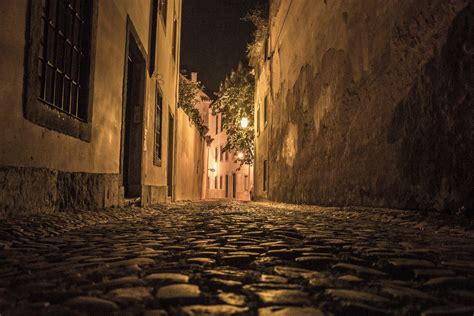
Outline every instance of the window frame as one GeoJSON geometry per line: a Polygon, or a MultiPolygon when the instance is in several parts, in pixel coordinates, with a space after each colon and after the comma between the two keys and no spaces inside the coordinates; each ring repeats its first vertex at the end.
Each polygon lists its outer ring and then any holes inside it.
{"type": "Polygon", "coordinates": [[[151,8],[150,16],[149,45],[149,62],[148,69],[150,78],[155,71],[156,57],[157,40],[158,28],[158,17],[159,13],[158,12],[159,4],[160,0],[151,0],[150,6],[151,8]]]}
{"type": "Polygon", "coordinates": [[[177,57],[177,52],[178,38],[177,40],[178,34],[178,29],[177,31],[178,25],[178,21],[176,16],[174,16],[173,19],[173,30],[172,37],[173,35],[172,42],[172,54],[175,61],[176,61],[177,57]]]}
{"type": "Polygon", "coordinates": [[[263,115],[264,117],[263,116],[264,122],[264,130],[267,127],[268,123],[268,95],[266,95],[264,99],[264,111],[263,115]]]}
{"type": "Polygon", "coordinates": [[[164,30],[166,31],[166,27],[168,15],[168,0],[159,0],[158,5],[158,13],[160,17],[160,19],[163,25],[164,30]],[[164,11],[163,9],[164,7],[164,11]]]}
{"type": "Polygon", "coordinates": [[[256,110],[256,133],[258,137],[260,134],[260,104],[258,104],[256,110]]]}
{"type": "Polygon", "coordinates": [[[264,160],[263,165],[263,190],[265,193],[268,189],[268,160],[264,160]]]}
{"type": "Polygon", "coordinates": [[[163,108],[164,101],[163,94],[161,88],[157,82],[156,84],[155,97],[154,108],[155,112],[154,121],[154,143],[153,150],[154,148],[153,155],[153,165],[161,167],[162,165],[163,143],[163,112],[164,106],[163,108]],[[156,136],[157,132],[157,121],[158,117],[157,116],[158,100],[161,99],[161,114],[159,118],[160,122],[160,140],[159,138],[160,146],[160,154],[158,158],[157,156],[157,148],[156,150],[157,142],[156,136]]]}
{"type": "Polygon", "coordinates": [[[39,70],[39,59],[41,52],[42,16],[43,12],[42,1],[29,0],[28,5],[28,15],[29,19],[27,23],[26,34],[27,42],[25,46],[25,66],[23,96],[23,112],[24,118],[42,127],[88,142],[92,140],[92,122],[93,106],[96,41],[97,32],[98,0],[90,0],[90,14],[87,27],[84,31],[85,42],[89,45],[84,50],[86,60],[86,64],[81,71],[86,71],[85,78],[85,94],[80,102],[84,102],[86,114],[84,118],[79,118],[57,108],[40,99],[39,89],[40,85],[39,70]]]}

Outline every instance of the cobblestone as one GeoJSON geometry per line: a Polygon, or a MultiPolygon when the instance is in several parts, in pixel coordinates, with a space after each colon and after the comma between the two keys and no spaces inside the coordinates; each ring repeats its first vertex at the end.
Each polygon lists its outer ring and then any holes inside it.
{"type": "Polygon", "coordinates": [[[328,208],[271,203],[214,202],[178,203],[145,208],[129,207],[104,211],[48,214],[11,218],[0,223],[0,315],[49,314],[73,315],[88,314],[169,315],[324,315],[338,314],[437,315],[472,315],[474,308],[474,229],[461,221],[436,214],[423,214],[399,210],[354,208],[328,208]]]}

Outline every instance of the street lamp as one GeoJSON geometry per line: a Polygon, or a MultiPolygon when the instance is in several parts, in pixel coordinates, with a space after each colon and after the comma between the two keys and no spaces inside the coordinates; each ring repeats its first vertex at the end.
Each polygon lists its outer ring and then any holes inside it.
{"type": "Polygon", "coordinates": [[[237,156],[239,160],[242,160],[244,158],[244,154],[241,152],[239,152],[237,156]]]}
{"type": "Polygon", "coordinates": [[[241,119],[241,127],[243,128],[247,128],[248,124],[249,123],[248,118],[244,117],[241,119]]]}

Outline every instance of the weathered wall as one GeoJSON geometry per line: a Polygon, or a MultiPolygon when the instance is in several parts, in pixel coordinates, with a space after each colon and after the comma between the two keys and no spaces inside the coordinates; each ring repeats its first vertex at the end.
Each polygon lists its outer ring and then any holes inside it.
{"type": "Polygon", "coordinates": [[[12,167],[0,167],[0,218],[27,213],[49,213],[57,211],[88,210],[120,205],[122,204],[123,193],[120,192],[120,179],[117,174],[72,173],[42,168],[12,167]]]}
{"type": "MultiPolygon", "coordinates": [[[[346,1],[282,0],[273,2],[271,26],[271,59],[263,65],[263,72],[258,76],[257,100],[261,105],[268,89],[269,101],[269,124],[264,132],[257,136],[257,180],[262,176],[263,159],[269,159],[269,198],[275,200],[333,205],[360,205],[423,209],[453,210],[460,207],[473,208],[474,185],[473,176],[473,109],[472,105],[474,36],[472,1],[454,0],[388,1],[358,0],[346,1]]],[[[265,197],[259,179],[256,183],[258,197],[265,197]]]]}

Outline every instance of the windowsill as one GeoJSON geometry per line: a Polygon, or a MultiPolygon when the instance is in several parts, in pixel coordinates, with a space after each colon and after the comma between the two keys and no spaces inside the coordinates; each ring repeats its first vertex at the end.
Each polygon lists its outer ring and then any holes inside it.
{"type": "Polygon", "coordinates": [[[153,163],[153,165],[158,167],[162,167],[162,162],[160,158],[154,158],[153,163]]]}
{"type": "Polygon", "coordinates": [[[159,19],[163,28],[165,36],[166,38],[166,23],[164,19],[163,14],[162,16],[159,12],[159,19]]]}
{"type": "Polygon", "coordinates": [[[66,113],[56,109],[53,107],[37,99],[28,96],[26,102],[24,109],[24,114],[25,118],[34,123],[45,128],[70,136],[87,142],[91,142],[91,123],[83,121],[66,113]]]}

